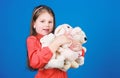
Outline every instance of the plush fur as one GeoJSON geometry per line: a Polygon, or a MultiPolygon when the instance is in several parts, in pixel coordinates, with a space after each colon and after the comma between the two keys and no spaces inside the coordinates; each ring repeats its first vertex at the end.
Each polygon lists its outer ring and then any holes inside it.
{"type": "Polygon", "coordinates": [[[84,64],[84,53],[82,52],[86,52],[86,48],[84,47],[83,46],[81,51],[80,46],[81,45],[85,43],[86,43],[87,39],[85,34],[80,27],[77,27],[73,28],[68,24],[63,24],[59,26],[55,29],[55,33],[53,34],[51,33],[47,35],[42,38],[41,38],[40,42],[42,43],[42,47],[45,47],[49,45],[54,39],[56,37],[61,35],[65,35],[72,41],[71,44],[65,44],[60,47],[59,48],[53,56],[45,67],[46,69],[51,68],[58,68],[64,71],[66,71],[70,68],[72,67],[73,68],[78,68],[79,66],[84,64]]]}

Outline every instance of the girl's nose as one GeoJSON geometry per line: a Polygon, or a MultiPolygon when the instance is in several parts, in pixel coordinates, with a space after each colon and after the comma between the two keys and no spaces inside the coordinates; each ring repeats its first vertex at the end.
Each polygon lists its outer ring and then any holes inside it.
{"type": "Polygon", "coordinates": [[[49,23],[47,22],[44,24],[47,26],[49,26],[49,23]]]}

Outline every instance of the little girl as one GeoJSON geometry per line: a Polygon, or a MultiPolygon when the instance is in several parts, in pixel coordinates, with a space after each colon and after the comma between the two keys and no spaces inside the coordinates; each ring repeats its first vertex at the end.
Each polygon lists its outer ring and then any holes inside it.
{"type": "Polygon", "coordinates": [[[41,6],[38,6],[34,9],[32,17],[31,26],[30,35],[27,39],[27,46],[28,54],[27,52],[28,56],[28,64],[31,68],[36,69],[38,69],[38,73],[36,74],[35,78],[67,78],[67,73],[56,68],[46,69],[44,69],[44,67],[48,62],[51,58],[53,54],[58,48],[60,46],[66,43],[70,43],[71,41],[63,35],[59,36],[47,47],[41,48],[41,46],[40,39],[44,36],[54,31],[55,25],[55,18],[54,13],[50,7],[43,5],[39,5],[41,6]]]}

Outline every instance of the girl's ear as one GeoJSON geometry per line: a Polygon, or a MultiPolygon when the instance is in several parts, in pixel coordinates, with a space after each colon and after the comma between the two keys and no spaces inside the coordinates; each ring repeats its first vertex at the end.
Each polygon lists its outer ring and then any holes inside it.
{"type": "Polygon", "coordinates": [[[32,24],[32,25],[35,30],[36,27],[34,23],[33,21],[32,24]]]}
{"type": "Polygon", "coordinates": [[[36,26],[34,24],[33,28],[35,29],[36,26]]]}

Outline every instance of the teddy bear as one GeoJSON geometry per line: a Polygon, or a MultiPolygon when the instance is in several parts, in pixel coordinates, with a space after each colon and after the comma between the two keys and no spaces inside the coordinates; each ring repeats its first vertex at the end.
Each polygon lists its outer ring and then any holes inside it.
{"type": "MultiPolygon", "coordinates": [[[[64,60],[66,59],[63,56],[57,56],[57,53],[53,53],[53,55],[50,61],[48,63],[48,64],[43,68],[48,69],[48,68],[62,68],[64,66],[64,60]],[[57,56],[57,57],[56,56],[57,56]]],[[[47,47],[55,39],[55,35],[53,33],[50,33],[50,34],[44,36],[43,38],[40,39],[40,41],[42,45],[42,49],[43,47],[47,47]]]]}
{"type": "Polygon", "coordinates": [[[81,47],[79,45],[86,43],[87,39],[87,38],[85,34],[80,27],[71,28],[69,25],[65,24],[61,25],[63,26],[59,26],[59,29],[58,27],[56,31],[55,29],[55,34],[59,35],[63,35],[62,34],[67,32],[68,35],[69,33],[69,39],[71,35],[71,37],[72,43],[70,47],[68,49],[68,45],[67,47],[64,45],[65,46],[61,46],[63,47],[59,49],[59,52],[63,52],[64,55],[65,53],[68,54],[70,53],[66,53],[68,52],[66,51],[71,52],[71,50],[79,55],[79,57],[75,60],[70,61],[69,59],[69,61],[65,61],[65,65],[62,70],[67,71],[70,67],[74,68],[78,68],[79,66],[84,64],[84,55],[86,51],[86,48],[84,47],[83,46],[81,51],[79,47],[81,47]],[[67,30],[67,31],[64,30],[68,29],[67,30]]]}
{"type": "Polygon", "coordinates": [[[87,38],[85,33],[84,32],[81,28],[77,26],[78,27],[73,28],[73,30],[71,32],[72,37],[74,41],[73,42],[71,46],[70,47],[72,50],[79,53],[79,57],[74,61],[72,62],[71,67],[73,68],[77,68],[82,65],[84,64],[84,57],[86,50],[86,48],[82,46],[82,47],[81,51],[79,47],[81,47],[79,45],[81,44],[82,45],[86,43],[87,42],[87,38]]]}
{"type": "MultiPolygon", "coordinates": [[[[65,50],[65,51],[61,53],[57,51],[55,54],[54,53],[51,59],[48,63],[44,68],[48,69],[49,68],[54,68],[52,67],[56,68],[59,68],[60,69],[64,67],[64,63],[65,59],[68,59],[72,61],[76,59],[77,56],[78,58],[78,54],[73,52],[72,50],[68,49],[65,50]],[[73,58],[69,57],[71,56],[75,56],[73,58]]],[[[61,33],[56,33],[55,35],[51,33],[47,35],[45,35],[42,39],[41,37],[40,41],[42,45],[42,47],[46,47],[47,46],[54,40],[55,36],[58,36],[63,34],[69,31],[68,27],[69,28],[73,28],[71,27],[70,26],[66,24],[63,24],[59,26],[54,30],[58,32],[59,30],[60,32],[61,33]]]]}
{"type": "MultiPolygon", "coordinates": [[[[55,36],[63,35],[64,34],[70,38],[71,38],[73,43],[69,44],[62,45],[62,48],[61,46],[55,54],[54,53],[51,59],[45,67],[46,69],[49,68],[58,68],[64,71],[67,71],[70,67],[75,68],[77,68],[84,63],[84,53],[81,53],[86,51],[86,48],[82,47],[84,48],[81,49],[85,51],[77,50],[80,49],[75,47],[76,45],[76,43],[78,43],[82,44],[86,42],[86,36],[85,34],[79,27],[73,28],[69,25],[67,24],[63,24],[59,26],[55,29],[55,33],[53,34],[51,33],[47,35],[42,38],[41,38],[40,42],[42,43],[42,47],[48,46],[53,40],[54,40],[55,36]],[[78,42],[75,42],[76,41],[78,42]]],[[[79,47],[78,44],[77,46],[79,47]]]]}

